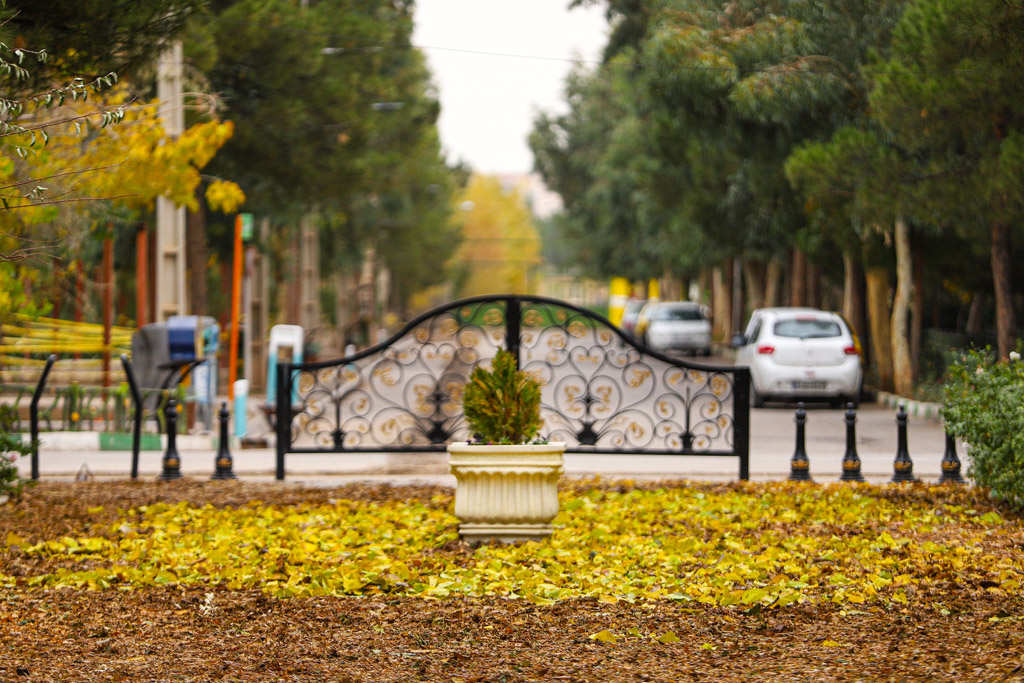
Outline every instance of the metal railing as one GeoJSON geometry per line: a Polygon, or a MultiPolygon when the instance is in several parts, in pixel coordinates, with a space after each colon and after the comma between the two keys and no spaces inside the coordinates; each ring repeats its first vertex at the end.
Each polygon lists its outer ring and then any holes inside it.
{"type": "Polygon", "coordinates": [[[534,375],[542,385],[542,412],[545,439],[567,442],[567,452],[615,454],[706,455],[739,457],[739,479],[749,478],[749,371],[743,367],[706,365],[674,358],[635,343],[604,317],[566,302],[534,296],[503,295],[474,297],[453,302],[420,315],[387,341],[350,357],[315,363],[282,363],[278,368],[276,404],[277,478],[284,479],[286,453],[403,452],[445,451],[447,444],[470,437],[461,408],[462,389],[475,366],[489,363],[498,349],[506,348],[517,358],[520,368],[534,375]]]}

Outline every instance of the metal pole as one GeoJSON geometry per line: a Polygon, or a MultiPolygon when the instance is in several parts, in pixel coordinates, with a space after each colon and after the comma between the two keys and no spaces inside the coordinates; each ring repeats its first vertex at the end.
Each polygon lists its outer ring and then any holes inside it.
{"type": "Polygon", "coordinates": [[[38,413],[38,404],[43,392],[49,374],[53,365],[56,360],[56,354],[50,354],[45,364],[44,369],[32,398],[30,405],[30,432],[32,452],[31,455],[31,477],[34,481],[39,479],[39,436],[38,413]]]}
{"type": "Polygon", "coordinates": [[[234,239],[234,256],[231,292],[231,314],[228,356],[229,362],[228,393],[229,401],[234,399],[234,383],[237,378],[238,347],[240,319],[240,297],[243,255],[242,246],[242,231],[243,217],[239,213],[235,218],[234,239]]]}
{"type": "Polygon", "coordinates": [[[181,478],[180,459],[176,446],[177,422],[177,400],[170,395],[165,408],[165,414],[167,437],[167,446],[162,461],[162,471],[159,478],[163,480],[172,480],[181,478]]]}
{"type": "MultiPolygon", "coordinates": [[[[103,347],[102,360],[103,376],[102,383],[105,388],[110,386],[111,342],[111,331],[113,320],[113,290],[114,286],[113,263],[113,223],[108,223],[108,232],[103,242],[103,256],[102,260],[103,274],[102,306],[103,310],[103,347]]],[[[108,414],[104,417],[109,419],[108,414]]]]}
{"type": "Polygon", "coordinates": [[[237,478],[233,471],[233,460],[229,448],[229,431],[228,427],[229,417],[229,412],[227,406],[227,402],[222,402],[222,406],[219,412],[220,428],[219,437],[218,450],[215,460],[215,471],[211,478],[214,480],[233,479],[237,478]]]}
{"type": "Polygon", "coordinates": [[[519,357],[521,329],[520,324],[521,310],[520,299],[513,297],[506,300],[506,345],[507,349],[513,356],[515,360],[517,369],[521,366],[519,357]]]}
{"type": "Polygon", "coordinates": [[[896,420],[898,436],[897,452],[894,461],[894,474],[889,483],[910,482],[917,481],[913,474],[913,464],[909,455],[907,437],[907,428],[908,418],[904,403],[900,403],[898,409],[896,420]]]}
{"type": "Polygon", "coordinates": [[[290,363],[281,363],[277,369],[277,394],[276,399],[277,403],[276,418],[276,461],[275,478],[281,482],[285,477],[285,454],[290,444],[290,435],[291,417],[290,413],[291,381],[290,363]]]}
{"type": "Polygon", "coordinates": [[[807,420],[807,414],[805,410],[805,404],[800,402],[795,413],[796,433],[796,444],[794,453],[791,459],[791,471],[789,476],[789,480],[796,481],[812,481],[809,472],[809,460],[805,450],[805,427],[807,420]]]}
{"type": "Polygon", "coordinates": [[[950,432],[947,427],[945,434],[945,449],[941,463],[941,469],[942,473],[938,483],[943,484],[951,483],[964,484],[966,483],[961,473],[961,462],[957,456],[955,438],[954,434],[950,432]]]}
{"type": "Polygon", "coordinates": [[[734,383],[734,449],[739,459],[739,477],[741,481],[749,481],[750,401],[750,387],[751,383],[750,372],[748,368],[736,368],[734,383]]]}
{"type": "MultiPolygon", "coordinates": [[[[185,208],[176,206],[170,199],[161,196],[156,199],[156,226],[155,237],[156,261],[153,281],[155,290],[155,309],[149,313],[153,321],[162,321],[173,315],[186,314],[185,291],[185,208]]],[[[157,97],[160,101],[158,114],[169,137],[175,138],[184,132],[184,105],[182,91],[183,50],[181,41],[175,41],[160,54],[157,66],[157,97]]],[[[197,268],[203,268],[206,264],[192,264],[197,268]]]]}
{"type": "Polygon", "coordinates": [[[865,482],[865,480],[861,473],[861,462],[856,449],[856,411],[852,402],[847,404],[845,415],[846,429],[846,450],[842,462],[842,470],[841,481],[865,482]]]}
{"type": "Polygon", "coordinates": [[[128,382],[135,406],[135,413],[133,417],[133,429],[131,475],[132,480],[138,477],[138,470],[142,424],[144,409],[142,397],[137,384],[131,364],[126,355],[122,353],[120,357],[128,382]]]}

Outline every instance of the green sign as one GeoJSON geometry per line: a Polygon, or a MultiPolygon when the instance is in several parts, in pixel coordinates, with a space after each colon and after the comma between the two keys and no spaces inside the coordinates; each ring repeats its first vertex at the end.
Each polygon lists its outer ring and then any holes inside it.
{"type": "Polygon", "coordinates": [[[248,241],[252,239],[253,233],[253,215],[248,213],[241,213],[242,223],[242,228],[241,232],[243,241],[248,241]]]}

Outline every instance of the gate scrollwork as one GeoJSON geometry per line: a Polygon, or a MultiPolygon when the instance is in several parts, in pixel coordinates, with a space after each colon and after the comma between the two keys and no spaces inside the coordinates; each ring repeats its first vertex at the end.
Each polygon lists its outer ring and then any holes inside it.
{"type": "Polygon", "coordinates": [[[747,369],[703,365],[669,357],[636,344],[601,316],[561,301],[524,295],[467,298],[423,314],[386,342],[360,353],[334,361],[283,365],[278,396],[278,474],[282,477],[284,452],[407,451],[443,451],[448,443],[469,438],[461,408],[462,390],[474,366],[489,363],[499,348],[508,348],[542,385],[543,436],[552,441],[566,441],[568,452],[741,455],[741,477],[745,477],[749,418],[747,369]]]}

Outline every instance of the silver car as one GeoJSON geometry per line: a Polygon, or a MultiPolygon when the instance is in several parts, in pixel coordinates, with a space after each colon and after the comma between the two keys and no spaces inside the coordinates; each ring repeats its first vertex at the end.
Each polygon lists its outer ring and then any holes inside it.
{"type": "Polygon", "coordinates": [[[695,302],[653,302],[647,304],[640,313],[636,327],[636,336],[646,345],[656,350],[667,352],[675,351],[709,355],[711,348],[712,329],[706,306],[695,302]]]}

